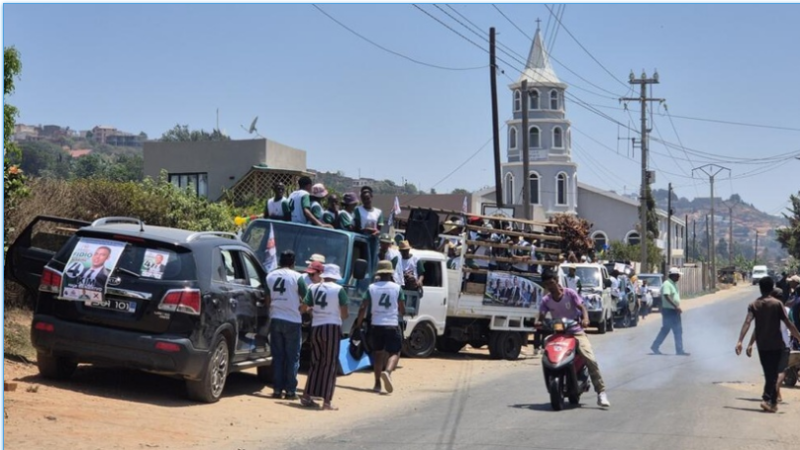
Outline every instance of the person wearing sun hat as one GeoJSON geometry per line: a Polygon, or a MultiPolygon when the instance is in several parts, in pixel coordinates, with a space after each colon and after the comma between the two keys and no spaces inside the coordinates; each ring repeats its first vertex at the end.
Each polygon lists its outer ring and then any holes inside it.
{"type": "Polygon", "coordinates": [[[400,264],[404,275],[404,286],[411,289],[422,290],[425,272],[424,266],[421,260],[416,256],[411,253],[412,248],[407,240],[401,242],[399,249],[401,256],[400,264]]]}
{"type": "Polygon", "coordinates": [[[663,284],[661,288],[662,305],[661,309],[662,319],[662,327],[651,347],[653,354],[660,354],[660,346],[671,331],[675,341],[676,355],[688,356],[690,354],[685,352],[683,346],[681,316],[682,312],[680,294],[677,284],[682,273],[676,266],[669,269],[668,278],[663,284]]]}
{"type": "Polygon", "coordinates": [[[402,337],[399,325],[399,317],[405,315],[405,295],[401,287],[392,280],[395,271],[390,261],[379,261],[376,274],[380,279],[369,286],[363,300],[356,320],[355,327],[360,328],[367,315],[371,317],[369,334],[371,342],[370,348],[375,380],[373,392],[381,393],[382,385],[388,393],[392,393],[394,389],[391,373],[396,369],[399,359],[402,346],[402,337]]]}
{"type": "MultiPolygon", "coordinates": [[[[310,337],[311,351],[311,363],[305,388],[301,401],[302,405],[308,407],[317,406],[312,397],[319,397],[323,399],[322,410],[337,410],[331,403],[335,387],[340,348],[340,341],[342,322],[348,315],[348,306],[349,300],[343,287],[336,282],[342,279],[339,266],[335,264],[327,264],[320,275],[322,282],[313,286],[308,290],[303,303],[304,312],[311,312],[312,320],[310,337]]],[[[311,266],[322,264],[314,261],[311,266]]]]}
{"type": "Polygon", "coordinates": [[[342,201],[342,209],[341,209],[334,225],[334,228],[350,231],[354,231],[354,218],[355,210],[359,203],[356,193],[350,192],[343,194],[342,201]]]}
{"type": "Polygon", "coordinates": [[[324,209],[321,202],[328,196],[328,191],[322,183],[317,183],[312,186],[309,197],[310,199],[310,211],[313,216],[313,220],[309,217],[309,221],[315,225],[333,229],[333,225],[327,224],[323,221],[324,209]]]}
{"type": "Polygon", "coordinates": [[[395,271],[393,278],[394,282],[402,286],[404,285],[404,280],[402,268],[402,265],[400,264],[401,254],[397,249],[393,247],[393,241],[388,234],[381,234],[380,239],[379,260],[384,261],[390,261],[395,271]]]}

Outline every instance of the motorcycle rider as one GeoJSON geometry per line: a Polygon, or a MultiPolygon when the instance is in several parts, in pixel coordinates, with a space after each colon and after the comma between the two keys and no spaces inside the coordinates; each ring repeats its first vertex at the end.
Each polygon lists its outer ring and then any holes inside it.
{"type": "Polygon", "coordinates": [[[598,364],[593,352],[591,344],[583,328],[589,325],[588,313],[581,298],[575,290],[560,286],[557,278],[552,270],[546,269],[542,275],[542,285],[548,294],[543,297],[539,309],[539,322],[544,322],[546,313],[550,313],[553,320],[559,320],[563,318],[574,320],[578,319],[580,324],[573,327],[569,330],[578,342],[578,351],[584,358],[597,395],[597,404],[602,407],[611,407],[606,393],[604,382],[601,375],[598,364]]]}

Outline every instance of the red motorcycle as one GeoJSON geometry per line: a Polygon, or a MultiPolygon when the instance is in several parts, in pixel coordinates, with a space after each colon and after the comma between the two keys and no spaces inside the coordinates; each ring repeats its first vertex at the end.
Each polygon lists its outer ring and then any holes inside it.
{"type": "Polygon", "coordinates": [[[579,325],[575,320],[562,319],[551,323],[552,334],[545,339],[544,354],[542,361],[543,372],[552,407],[556,411],[563,410],[565,396],[571,405],[578,405],[582,394],[590,390],[590,378],[588,368],[583,357],[577,352],[578,342],[569,332],[570,328],[579,325]]]}

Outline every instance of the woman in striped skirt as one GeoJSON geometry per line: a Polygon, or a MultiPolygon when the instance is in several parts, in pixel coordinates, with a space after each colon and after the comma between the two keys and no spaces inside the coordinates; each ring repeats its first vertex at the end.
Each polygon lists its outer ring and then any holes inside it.
{"type": "Polygon", "coordinates": [[[312,354],[310,368],[305,389],[301,401],[302,405],[308,407],[319,407],[313,398],[318,397],[323,399],[322,410],[337,410],[331,403],[335,386],[339,355],[342,320],[348,316],[348,306],[349,300],[342,286],[335,283],[341,279],[339,266],[333,264],[329,264],[324,267],[322,275],[323,282],[311,286],[307,292],[304,302],[305,309],[312,313],[312,328],[310,337],[312,354]]]}

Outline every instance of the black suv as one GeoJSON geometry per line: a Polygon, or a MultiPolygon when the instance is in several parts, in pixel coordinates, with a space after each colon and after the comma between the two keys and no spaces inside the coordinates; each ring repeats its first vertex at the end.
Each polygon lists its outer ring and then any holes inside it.
{"type": "Polygon", "coordinates": [[[191,231],[146,225],[137,219],[116,217],[100,219],[92,223],[39,215],[22,233],[8,250],[4,276],[24,286],[35,303],[31,340],[36,349],[39,372],[44,378],[69,379],[79,363],[104,363],[185,378],[190,399],[213,403],[220,398],[229,372],[256,367],[261,381],[269,382],[271,377],[271,359],[266,339],[268,312],[264,306],[265,271],[250,248],[232,233],[191,231]]]}

